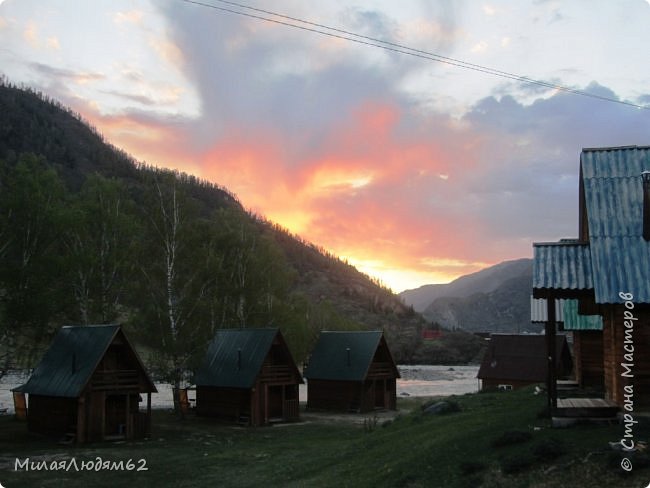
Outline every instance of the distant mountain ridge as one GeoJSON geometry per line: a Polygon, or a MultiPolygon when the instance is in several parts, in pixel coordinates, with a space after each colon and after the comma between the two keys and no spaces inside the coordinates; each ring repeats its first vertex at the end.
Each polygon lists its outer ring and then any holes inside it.
{"type": "Polygon", "coordinates": [[[426,285],[413,290],[405,290],[400,295],[407,305],[413,306],[414,310],[421,313],[428,320],[453,329],[459,328],[469,331],[514,332],[532,330],[530,319],[530,295],[532,287],[532,259],[524,258],[503,262],[475,273],[463,276],[447,284],[426,285]]]}

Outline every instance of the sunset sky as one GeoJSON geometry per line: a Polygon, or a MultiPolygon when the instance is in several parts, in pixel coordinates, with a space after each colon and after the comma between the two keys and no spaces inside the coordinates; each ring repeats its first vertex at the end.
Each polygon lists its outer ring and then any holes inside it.
{"type": "Polygon", "coordinates": [[[246,207],[346,259],[396,291],[443,282],[509,258],[532,257],[532,242],[577,236],[578,158],[582,147],[650,145],[650,110],[581,96],[215,9],[211,5],[292,23],[296,22],[243,7],[254,7],[478,65],[640,105],[650,104],[650,4],[644,0],[603,1],[369,1],[243,0],[240,5],[212,0],[196,3],[179,0],[84,1],[0,0],[0,70],[11,82],[24,83],[72,107],[115,144],[139,160],[192,173],[231,189],[246,207]]]}

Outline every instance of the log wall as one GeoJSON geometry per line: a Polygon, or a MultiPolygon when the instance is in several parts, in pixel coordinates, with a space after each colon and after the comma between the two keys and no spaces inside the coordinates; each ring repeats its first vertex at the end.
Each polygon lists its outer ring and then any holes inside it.
{"type": "Polygon", "coordinates": [[[650,410],[650,309],[646,306],[638,306],[630,311],[636,319],[631,329],[626,328],[624,313],[626,309],[623,305],[610,305],[605,309],[603,331],[604,351],[603,355],[605,391],[606,397],[623,407],[625,403],[625,385],[631,385],[633,390],[634,410],[650,410]],[[628,364],[633,377],[622,376],[629,371],[622,364],[628,364]],[[631,334],[626,337],[626,330],[631,330],[631,334]],[[630,353],[630,346],[634,348],[630,353]],[[633,358],[633,362],[628,361],[633,358]]]}

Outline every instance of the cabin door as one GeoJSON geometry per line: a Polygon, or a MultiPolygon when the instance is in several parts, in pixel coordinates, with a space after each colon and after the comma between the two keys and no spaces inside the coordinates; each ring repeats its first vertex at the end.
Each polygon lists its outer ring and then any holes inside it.
{"type": "Polygon", "coordinates": [[[268,395],[267,400],[268,404],[269,420],[273,420],[282,419],[284,416],[284,411],[283,407],[284,401],[284,385],[276,385],[274,386],[268,386],[268,395]]]}
{"type": "Polygon", "coordinates": [[[375,408],[386,408],[385,380],[374,380],[375,400],[375,408]]]}
{"type": "Polygon", "coordinates": [[[105,436],[126,436],[127,432],[127,395],[107,395],[105,403],[105,436]]]}

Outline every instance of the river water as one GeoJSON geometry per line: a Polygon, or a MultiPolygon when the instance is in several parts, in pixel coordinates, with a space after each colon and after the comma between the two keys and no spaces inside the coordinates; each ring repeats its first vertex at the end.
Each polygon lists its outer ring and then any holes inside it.
{"type": "MultiPolygon", "coordinates": [[[[397,379],[397,395],[403,397],[409,396],[421,397],[459,395],[478,391],[478,381],[476,377],[478,366],[411,365],[398,365],[401,378],[397,379]]],[[[0,412],[6,408],[9,415],[13,413],[13,400],[11,389],[24,383],[28,378],[28,373],[21,371],[12,371],[0,379],[0,412]]],[[[158,393],[152,394],[152,408],[172,408],[171,386],[165,384],[156,383],[158,393]]],[[[304,383],[300,388],[300,402],[307,402],[307,387],[304,383]]],[[[189,393],[190,400],[194,398],[193,392],[189,393]]]]}

